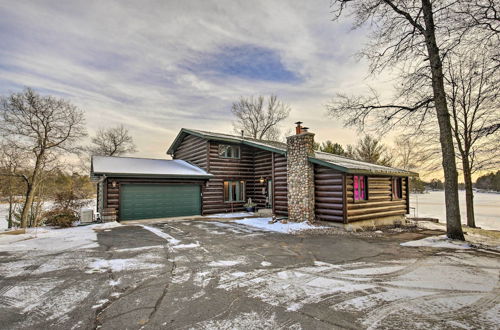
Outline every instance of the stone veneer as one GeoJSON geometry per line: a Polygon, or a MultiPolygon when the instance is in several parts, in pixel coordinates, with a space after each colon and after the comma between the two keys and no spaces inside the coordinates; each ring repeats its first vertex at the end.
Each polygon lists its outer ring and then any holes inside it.
{"type": "Polygon", "coordinates": [[[287,138],[287,161],[288,213],[288,219],[291,221],[300,222],[305,221],[314,222],[315,216],[314,168],[312,163],[308,161],[308,157],[314,156],[314,134],[306,132],[288,137],[287,138]]]}

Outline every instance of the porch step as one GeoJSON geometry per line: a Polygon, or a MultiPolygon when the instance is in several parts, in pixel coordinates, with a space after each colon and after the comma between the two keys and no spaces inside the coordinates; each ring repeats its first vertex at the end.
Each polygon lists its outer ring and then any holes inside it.
{"type": "Polygon", "coordinates": [[[264,209],[259,209],[256,213],[256,215],[265,217],[269,217],[273,215],[272,209],[268,208],[262,208],[264,209]]]}

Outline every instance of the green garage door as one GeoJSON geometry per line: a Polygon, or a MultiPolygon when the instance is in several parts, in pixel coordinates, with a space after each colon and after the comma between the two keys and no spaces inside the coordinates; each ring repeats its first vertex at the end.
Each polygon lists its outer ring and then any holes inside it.
{"type": "Polygon", "coordinates": [[[128,184],[120,186],[120,214],[119,216],[121,220],[132,220],[182,216],[197,215],[201,214],[201,198],[199,185],[180,185],[128,184]]]}

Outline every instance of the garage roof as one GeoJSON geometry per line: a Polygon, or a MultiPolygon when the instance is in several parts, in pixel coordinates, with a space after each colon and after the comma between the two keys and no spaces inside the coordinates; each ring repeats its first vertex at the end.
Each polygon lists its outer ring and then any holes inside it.
{"type": "Polygon", "coordinates": [[[121,157],[99,156],[93,156],[91,163],[91,172],[92,176],[106,175],[107,176],[138,176],[142,177],[149,176],[171,178],[209,178],[213,176],[201,168],[182,160],[151,159],[143,158],[121,157]]]}

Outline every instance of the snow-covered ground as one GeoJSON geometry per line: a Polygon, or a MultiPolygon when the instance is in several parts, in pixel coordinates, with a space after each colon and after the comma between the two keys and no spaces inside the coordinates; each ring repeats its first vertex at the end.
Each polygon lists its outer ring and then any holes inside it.
{"type": "MultiPolygon", "coordinates": [[[[474,203],[476,219],[476,225],[485,229],[500,230],[500,194],[486,193],[475,193],[474,203]]],[[[412,194],[410,200],[410,206],[415,208],[415,215],[419,217],[429,217],[438,218],[441,222],[445,222],[445,214],[444,191],[434,191],[423,194],[412,194]]],[[[463,223],[466,224],[466,217],[465,194],[464,190],[459,192],[460,204],[460,209],[463,223]]],[[[409,211],[413,217],[414,211],[413,209],[409,211]]]]}
{"type": "Polygon", "coordinates": [[[26,234],[14,235],[0,235],[0,251],[14,251],[12,252],[28,251],[59,252],[67,250],[86,249],[98,247],[97,240],[96,230],[103,230],[116,227],[121,225],[116,222],[111,222],[107,223],[61,229],[48,227],[33,228],[29,228],[26,234]]]}
{"type": "Polygon", "coordinates": [[[265,218],[248,218],[239,220],[235,220],[234,222],[245,225],[269,231],[279,232],[284,233],[291,233],[300,231],[305,230],[312,229],[325,228],[318,226],[314,226],[305,222],[295,223],[297,222],[290,222],[283,224],[279,222],[274,223],[270,224],[269,222],[272,218],[267,217],[265,218]]]}
{"type": "Polygon", "coordinates": [[[255,213],[247,212],[237,212],[233,213],[224,213],[209,215],[205,217],[212,218],[236,218],[252,216],[255,213]]]}
{"type": "Polygon", "coordinates": [[[469,249],[472,247],[467,243],[462,242],[464,241],[457,241],[448,239],[445,234],[444,235],[436,236],[427,237],[423,239],[401,243],[402,246],[415,247],[431,247],[440,248],[461,249],[469,249]]]}
{"type": "MultiPolygon", "coordinates": [[[[8,228],[8,224],[7,220],[9,208],[9,204],[7,203],[0,203],[0,231],[2,231],[8,228]]],[[[83,208],[93,208],[95,212],[96,206],[96,200],[94,199],[90,199],[88,205],[83,208]]],[[[50,208],[53,204],[53,202],[51,201],[46,201],[44,204],[44,209],[46,210],[50,208]]]]}

